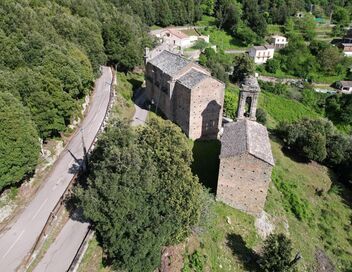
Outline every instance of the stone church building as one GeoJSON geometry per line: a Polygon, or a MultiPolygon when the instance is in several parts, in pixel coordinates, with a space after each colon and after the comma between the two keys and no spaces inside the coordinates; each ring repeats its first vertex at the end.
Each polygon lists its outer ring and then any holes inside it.
{"type": "Polygon", "coordinates": [[[146,57],[146,93],[148,100],[152,102],[158,110],[161,110],[164,115],[170,120],[178,124],[187,136],[192,139],[204,138],[205,139],[216,139],[221,127],[223,109],[225,84],[212,77],[209,71],[203,67],[177,54],[165,50],[150,59],[146,57]]]}
{"type": "Polygon", "coordinates": [[[256,108],[260,89],[256,77],[247,77],[241,86],[237,116],[237,121],[226,124],[221,139],[221,145],[220,164],[217,191],[217,199],[235,208],[259,217],[263,210],[271,177],[272,169],[274,165],[274,161],[268,134],[266,127],[256,122],[256,108]]]}

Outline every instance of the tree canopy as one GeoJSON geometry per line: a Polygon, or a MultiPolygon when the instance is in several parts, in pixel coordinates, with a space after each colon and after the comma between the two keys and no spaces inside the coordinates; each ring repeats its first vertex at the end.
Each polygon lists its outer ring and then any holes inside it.
{"type": "Polygon", "coordinates": [[[26,175],[31,173],[34,169],[37,163],[40,147],[39,138],[35,126],[30,117],[30,113],[23,106],[19,100],[9,93],[0,93],[0,191],[6,186],[14,184],[20,180],[26,175]]]}
{"type": "Polygon", "coordinates": [[[271,271],[280,272],[285,272],[292,271],[291,263],[292,253],[292,244],[291,240],[287,238],[284,234],[272,234],[264,241],[263,255],[259,261],[260,267],[264,272],[273,272],[271,271]]]}
{"type": "Polygon", "coordinates": [[[169,245],[183,240],[189,233],[191,227],[196,224],[199,218],[201,202],[200,198],[201,188],[197,178],[191,173],[192,152],[186,138],[179,128],[169,121],[152,120],[149,124],[134,131],[125,123],[121,121],[115,121],[100,138],[90,160],[90,172],[87,187],[78,189],[78,196],[86,217],[92,221],[97,231],[98,236],[108,257],[116,268],[121,268],[131,271],[153,271],[160,261],[160,254],[162,246],[169,245]]]}

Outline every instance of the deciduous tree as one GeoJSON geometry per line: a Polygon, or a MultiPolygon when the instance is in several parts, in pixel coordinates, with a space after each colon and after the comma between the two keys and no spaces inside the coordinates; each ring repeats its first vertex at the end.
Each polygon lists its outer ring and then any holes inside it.
{"type": "Polygon", "coordinates": [[[34,124],[31,119],[29,111],[21,103],[21,102],[8,92],[0,92],[0,173],[0,191],[6,186],[12,185],[18,182],[33,171],[37,163],[40,148],[39,137],[34,124]]]}

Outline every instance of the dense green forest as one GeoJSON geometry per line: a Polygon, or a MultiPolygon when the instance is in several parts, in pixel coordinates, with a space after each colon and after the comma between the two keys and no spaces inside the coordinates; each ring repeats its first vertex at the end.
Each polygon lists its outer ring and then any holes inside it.
{"type": "MultiPolygon", "coordinates": [[[[143,62],[143,48],[150,43],[145,22],[151,24],[191,23],[195,20],[194,1],[185,1],[183,11],[187,10],[182,21],[171,18],[164,21],[165,14],[161,9],[168,1],[153,1],[149,7],[152,15],[149,22],[145,16],[138,17],[132,10],[137,7],[132,1],[130,6],[118,1],[92,0],[67,1],[63,0],[51,1],[22,0],[16,1],[1,1],[0,10],[0,46],[1,50],[0,63],[0,93],[6,93],[6,102],[9,108],[18,107],[19,113],[24,113],[28,117],[21,120],[24,131],[30,131],[27,136],[22,135],[16,140],[5,135],[16,135],[22,130],[16,126],[10,126],[6,108],[2,108],[1,124],[5,134],[0,140],[1,161],[7,161],[1,164],[0,179],[0,190],[6,186],[17,182],[34,169],[39,153],[39,138],[46,139],[59,136],[79,113],[82,100],[91,91],[94,78],[99,74],[99,65],[106,63],[116,65],[118,69],[127,70],[143,62]],[[31,151],[26,153],[25,146],[32,142],[31,151]],[[24,157],[20,160],[13,150],[17,150],[24,157]]],[[[148,7],[141,1],[137,1],[143,7],[148,7]]]]}
{"type": "MultiPolygon", "coordinates": [[[[0,92],[10,96],[7,100],[10,108],[16,106],[29,117],[23,120],[25,126],[31,131],[28,141],[39,143],[39,138],[46,139],[60,136],[66,129],[69,123],[79,114],[83,98],[91,91],[94,79],[99,73],[99,64],[114,64],[119,70],[126,71],[143,63],[143,47],[153,45],[147,34],[148,26],[157,25],[162,26],[191,24],[201,19],[203,14],[215,16],[218,27],[230,32],[235,37],[243,40],[260,41],[266,36],[268,23],[285,24],[291,16],[300,11],[312,11],[315,16],[328,17],[332,14],[333,22],[342,26],[348,24],[351,16],[352,4],[348,0],[328,1],[280,0],[269,1],[247,0],[132,0],[127,2],[120,0],[20,0],[16,1],[4,0],[0,6],[0,47],[2,53],[0,57],[0,92]]],[[[22,147],[25,142],[11,140],[2,137],[0,148],[1,159],[8,161],[0,173],[0,189],[17,182],[32,171],[36,163],[39,148],[37,144],[32,145],[33,151],[30,156],[24,152],[23,164],[9,151],[22,147]],[[5,175],[18,168],[18,175],[11,180],[5,175]]],[[[17,134],[16,127],[6,126],[6,119],[1,119],[7,135],[17,134]]]]}

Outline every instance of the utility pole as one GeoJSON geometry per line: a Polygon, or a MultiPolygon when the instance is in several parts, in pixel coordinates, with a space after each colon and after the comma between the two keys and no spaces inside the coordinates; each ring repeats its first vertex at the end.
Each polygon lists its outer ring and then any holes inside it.
{"type": "Polygon", "coordinates": [[[87,150],[85,145],[83,132],[83,128],[81,127],[80,129],[82,142],[83,150],[83,159],[82,166],[83,172],[86,172],[88,168],[88,157],[87,150]]]}

